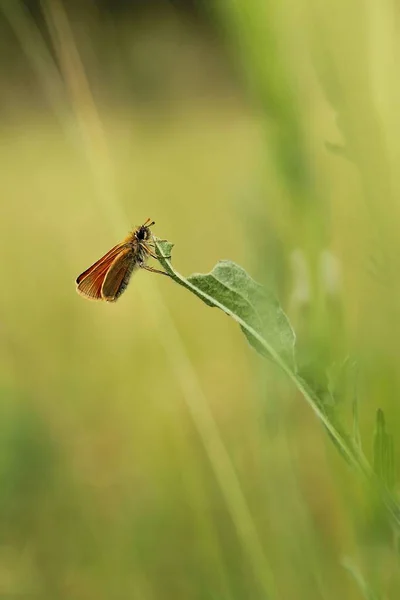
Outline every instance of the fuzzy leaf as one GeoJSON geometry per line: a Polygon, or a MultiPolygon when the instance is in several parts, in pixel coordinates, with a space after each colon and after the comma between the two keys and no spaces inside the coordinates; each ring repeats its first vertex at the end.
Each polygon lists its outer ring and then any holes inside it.
{"type": "Polygon", "coordinates": [[[193,292],[209,306],[219,308],[238,322],[248,341],[257,352],[272,359],[277,355],[293,368],[295,367],[294,354],[295,335],[287,317],[274,296],[262,286],[251,278],[243,268],[231,261],[225,260],[218,262],[211,272],[204,274],[193,274],[185,278],[174,270],[169,259],[171,253],[172,243],[156,241],[156,252],[160,263],[172,278],[177,282],[193,292]]]}

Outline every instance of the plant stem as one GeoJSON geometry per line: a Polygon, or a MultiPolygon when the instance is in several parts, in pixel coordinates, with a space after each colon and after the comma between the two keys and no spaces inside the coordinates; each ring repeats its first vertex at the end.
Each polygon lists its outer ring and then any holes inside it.
{"type": "Polygon", "coordinates": [[[160,263],[166,271],[176,282],[190,290],[207,304],[218,308],[230,316],[244,329],[259,342],[273,360],[289,378],[330,434],[353,468],[375,489],[383,504],[390,514],[396,526],[400,529],[400,507],[396,499],[392,494],[377,477],[360,447],[350,444],[324,411],[305,382],[297,373],[281,356],[269,342],[240,317],[213,297],[197,287],[173,268],[168,255],[164,253],[163,249],[155,237],[156,252],[160,263]]]}

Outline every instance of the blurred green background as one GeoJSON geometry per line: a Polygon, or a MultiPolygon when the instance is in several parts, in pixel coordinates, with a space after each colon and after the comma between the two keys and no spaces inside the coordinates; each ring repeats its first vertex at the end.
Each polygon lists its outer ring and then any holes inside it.
{"type": "Polygon", "coordinates": [[[297,331],[300,370],[323,400],[328,413],[351,432],[357,400],[363,449],[372,463],[372,441],[377,408],[384,410],[389,431],[395,435],[399,424],[399,167],[399,7],[397,1],[219,0],[212,2],[0,1],[1,292],[0,297],[0,598],[54,599],[227,600],[399,599],[400,590],[397,534],[375,499],[346,464],[303,399],[276,367],[254,354],[236,324],[168,280],[146,272],[138,273],[117,305],[88,302],[75,293],[75,277],[149,216],[155,220],[154,234],[174,242],[173,264],[183,274],[209,271],[218,259],[231,258],[275,292],[297,331]]]}

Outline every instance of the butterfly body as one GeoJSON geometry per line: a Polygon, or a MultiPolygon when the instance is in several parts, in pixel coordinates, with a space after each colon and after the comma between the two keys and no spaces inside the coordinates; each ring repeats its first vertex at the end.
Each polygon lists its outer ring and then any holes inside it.
{"type": "Polygon", "coordinates": [[[150,256],[156,258],[151,248],[151,243],[152,236],[150,227],[155,224],[148,219],[142,226],[138,227],[126,237],[124,241],[114,247],[106,254],[80,275],[76,279],[77,292],[88,299],[101,300],[109,302],[115,302],[125,290],[133,273],[140,268],[163,274],[167,274],[147,266],[147,261],[150,256]]]}

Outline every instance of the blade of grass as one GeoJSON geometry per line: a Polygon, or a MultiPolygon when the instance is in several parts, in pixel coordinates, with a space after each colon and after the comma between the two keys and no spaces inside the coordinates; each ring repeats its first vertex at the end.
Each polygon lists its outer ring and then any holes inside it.
{"type": "MultiPolygon", "coordinates": [[[[187,407],[204,447],[224,498],[241,543],[252,566],[255,578],[268,598],[275,597],[275,586],[273,574],[269,567],[257,530],[238,477],[200,384],[195,370],[187,355],[183,341],[176,328],[170,313],[162,300],[155,285],[152,290],[152,315],[157,314],[167,334],[161,338],[168,359],[180,385],[187,407]]],[[[116,233],[120,234],[121,228],[128,228],[127,219],[115,194],[113,178],[110,178],[111,162],[102,125],[79,54],[66,13],[62,4],[59,0],[46,4],[46,19],[51,22],[54,43],[58,50],[63,67],[62,71],[70,93],[70,100],[74,114],[83,133],[82,139],[90,160],[94,179],[101,187],[101,206],[106,216],[111,222],[116,233]],[[103,179],[104,175],[108,178],[104,192],[103,179]],[[96,146],[100,139],[100,147],[96,146]]]]}
{"type": "Polygon", "coordinates": [[[104,212],[107,216],[112,218],[115,228],[120,230],[123,223],[127,223],[127,217],[124,213],[122,205],[116,200],[113,163],[110,156],[103,126],[85,71],[63,3],[59,0],[43,0],[42,5],[45,18],[53,44],[60,63],[61,72],[69,94],[69,100],[79,128],[83,142],[81,146],[85,151],[86,158],[93,173],[93,181],[96,187],[97,196],[104,212]]]}
{"type": "Polygon", "coordinates": [[[38,28],[34,22],[27,9],[20,0],[0,0],[0,9],[7,20],[27,57],[43,88],[45,96],[62,126],[65,124],[68,105],[65,99],[65,93],[63,81],[46,44],[38,28]]]}

